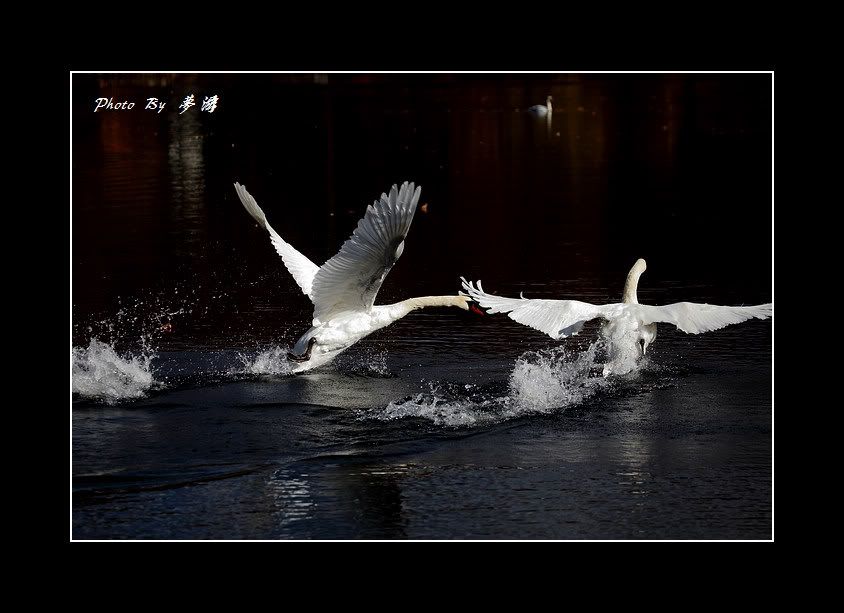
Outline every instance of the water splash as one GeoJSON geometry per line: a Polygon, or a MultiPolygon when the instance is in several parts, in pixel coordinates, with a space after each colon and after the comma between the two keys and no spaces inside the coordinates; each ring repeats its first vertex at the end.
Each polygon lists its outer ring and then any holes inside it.
{"type": "Polygon", "coordinates": [[[601,334],[607,348],[607,360],[603,370],[605,375],[623,375],[635,371],[639,365],[641,354],[639,343],[639,323],[623,317],[614,319],[604,324],[601,329],[601,334]]]}
{"type": "Polygon", "coordinates": [[[596,341],[581,353],[568,350],[564,345],[541,351],[526,353],[518,359],[510,376],[510,393],[515,404],[526,410],[545,411],[550,409],[563,408],[579,404],[611,384],[611,380],[602,376],[602,366],[599,362],[599,356],[604,347],[602,341],[596,341]]]}
{"type": "Polygon", "coordinates": [[[120,346],[136,343],[139,338],[144,345],[156,344],[179,327],[182,321],[192,315],[195,309],[195,289],[179,292],[179,288],[174,288],[167,294],[152,295],[144,297],[117,298],[117,311],[103,314],[74,317],[74,345],[80,347],[94,338],[115,346],[120,346]]]}
{"type": "MultiPolygon", "coordinates": [[[[268,349],[260,350],[253,353],[238,353],[239,363],[227,373],[232,376],[243,375],[251,376],[288,375],[302,371],[302,365],[290,362],[287,358],[290,347],[275,346],[268,349]]],[[[361,352],[341,353],[331,361],[319,367],[322,370],[330,368],[347,375],[369,377],[394,377],[393,373],[389,370],[386,357],[388,352],[378,349],[367,348],[361,352]]]]}
{"type": "Polygon", "coordinates": [[[152,370],[152,361],[158,357],[156,349],[164,336],[173,332],[174,324],[193,313],[194,294],[179,291],[178,286],[168,293],[152,294],[143,298],[117,299],[119,309],[107,316],[75,318],[72,353],[72,392],[82,398],[113,404],[121,400],[129,400],[144,397],[151,389],[163,387],[163,380],[157,380],[152,370]]]}
{"type": "Polygon", "coordinates": [[[387,358],[388,352],[380,347],[372,346],[357,346],[353,350],[339,354],[333,363],[339,371],[353,376],[389,378],[395,376],[388,367],[387,358]]]}
{"type": "Polygon", "coordinates": [[[95,338],[89,342],[87,347],[75,347],[72,351],[72,391],[82,398],[102,401],[111,404],[123,400],[143,397],[152,388],[157,385],[151,370],[151,363],[156,354],[146,345],[139,354],[127,353],[123,355],[118,354],[113,345],[105,343],[95,338]]]}
{"type": "Polygon", "coordinates": [[[394,375],[389,369],[387,363],[387,355],[386,351],[377,351],[367,355],[364,363],[365,369],[363,374],[372,375],[383,377],[390,377],[394,375]]]}
{"type": "Polygon", "coordinates": [[[437,425],[453,427],[469,427],[498,422],[532,414],[548,414],[579,405],[596,394],[613,386],[615,380],[603,377],[600,359],[603,349],[602,341],[597,341],[581,353],[566,350],[564,346],[524,354],[516,362],[510,376],[508,389],[503,393],[468,384],[429,382],[427,391],[406,399],[390,402],[385,408],[359,412],[358,418],[385,421],[409,418],[427,419],[437,425]]]}
{"type": "Polygon", "coordinates": [[[284,348],[277,346],[275,347],[261,351],[256,354],[238,354],[241,364],[233,370],[230,374],[235,375],[239,374],[254,375],[285,375],[290,374],[294,371],[287,357],[288,348],[284,348]]]}
{"type": "MultiPolygon", "coordinates": [[[[384,409],[376,409],[359,412],[359,419],[373,419],[381,421],[389,421],[407,418],[420,418],[430,420],[435,424],[455,427],[479,425],[499,420],[501,415],[506,411],[509,398],[479,393],[471,394],[467,397],[459,384],[445,384],[430,382],[429,391],[418,394],[408,399],[390,402],[384,409]]],[[[474,386],[462,386],[471,390],[474,386]]]]}

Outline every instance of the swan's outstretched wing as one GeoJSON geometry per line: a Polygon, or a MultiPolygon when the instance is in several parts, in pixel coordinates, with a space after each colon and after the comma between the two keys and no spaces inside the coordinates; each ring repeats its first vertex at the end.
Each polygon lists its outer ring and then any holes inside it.
{"type": "Polygon", "coordinates": [[[691,334],[696,334],[719,329],[734,324],[740,323],[753,318],[766,319],[772,315],[772,303],[752,306],[725,306],[683,302],[660,306],[636,304],[628,306],[644,324],[659,323],[669,323],[674,325],[682,331],[691,334]]]}
{"type": "Polygon", "coordinates": [[[508,298],[491,295],[484,292],[480,280],[476,286],[461,277],[464,290],[483,307],[489,309],[488,313],[507,313],[510,318],[517,322],[545,333],[556,340],[578,334],[585,322],[598,318],[610,319],[618,314],[623,308],[623,304],[595,305],[573,300],[563,300],[508,298]]]}
{"type": "Polygon", "coordinates": [[[255,200],[241,184],[235,183],[235,188],[242,203],[251,216],[266,229],[276,250],[282,258],[286,267],[294,278],[304,294],[308,295],[313,302],[312,286],[314,278],[320,268],[282,239],[278,233],[270,226],[264,213],[255,200]]]}
{"type": "Polygon", "coordinates": [[[324,322],[343,312],[369,312],[384,279],[403,251],[405,238],[409,230],[421,192],[421,187],[415,188],[414,183],[404,182],[400,190],[394,184],[388,195],[383,193],[380,199],[368,207],[364,217],[358,224],[351,237],[344,243],[339,252],[325,263],[319,270],[313,282],[314,320],[324,322]]]}

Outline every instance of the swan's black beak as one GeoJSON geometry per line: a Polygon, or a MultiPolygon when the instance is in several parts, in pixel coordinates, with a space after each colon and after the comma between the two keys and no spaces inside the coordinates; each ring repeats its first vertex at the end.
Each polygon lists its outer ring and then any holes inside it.
{"type": "Polygon", "coordinates": [[[311,354],[313,347],[316,342],[316,338],[311,338],[308,343],[306,352],[302,355],[296,355],[291,352],[287,352],[287,358],[289,361],[300,362],[306,362],[310,360],[311,354]]]}

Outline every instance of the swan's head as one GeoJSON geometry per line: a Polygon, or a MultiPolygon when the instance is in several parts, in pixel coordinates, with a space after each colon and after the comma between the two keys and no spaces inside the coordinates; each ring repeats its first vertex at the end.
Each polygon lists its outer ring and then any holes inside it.
{"type": "Polygon", "coordinates": [[[657,333],[657,329],[656,324],[648,324],[650,325],[645,325],[640,328],[640,335],[639,342],[642,352],[643,358],[646,354],[648,346],[656,339],[657,333]]]}
{"type": "Polygon", "coordinates": [[[460,292],[456,298],[457,302],[457,306],[465,310],[470,311],[478,315],[485,315],[486,313],[479,306],[477,302],[470,297],[460,292]]]}
{"type": "Polygon", "coordinates": [[[643,258],[639,258],[634,265],[633,270],[638,273],[641,274],[645,272],[647,268],[646,262],[643,258]]]}
{"type": "Polygon", "coordinates": [[[546,99],[546,104],[549,108],[551,107],[553,98],[549,95],[546,99]]]}

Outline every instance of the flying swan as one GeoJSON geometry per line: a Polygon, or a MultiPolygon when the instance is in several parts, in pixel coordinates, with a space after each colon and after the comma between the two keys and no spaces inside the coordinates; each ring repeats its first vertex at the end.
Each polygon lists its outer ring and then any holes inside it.
{"type": "Polygon", "coordinates": [[[638,259],[626,277],[622,303],[598,305],[572,300],[526,299],[505,298],[485,293],[480,281],[475,285],[461,277],[463,287],[473,299],[489,313],[506,313],[515,321],[545,333],[556,340],[578,334],[585,322],[599,318],[605,321],[600,332],[606,340],[609,362],[603,367],[603,376],[628,373],[634,369],[640,357],[645,355],[648,345],[656,339],[656,323],[670,323],[685,333],[696,334],[718,329],[754,318],[765,319],[772,315],[772,303],[750,306],[724,306],[683,302],[660,306],[639,304],[636,293],[639,279],[646,269],[645,259],[638,259]]]}
{"type": "Polygon", "coordinates": [[[234,185],[242,204],[257,222],[268,231],[273,245],[303,293],[310,298],[314,306],[312,327],[302,335],[287,356],[293,365],[292,372],[302,372],[326,364],[343,351],[369,334],[392,323],[418,309],[439,306],[453,306],[469,310],[470,298],[461,295],[419,297],[388,305],[373,305],[375,298],[385,278],[404,250],[404,240],[408,233],[421,192],[421,186],[414,189],[414,183],[404,182],[399,190],[394,183],[390,192],[369,206],[350,238],[343,244],[339,252],[319,267],[285,241],[270,225],[254,198],[238,182],[234,185]]]}

